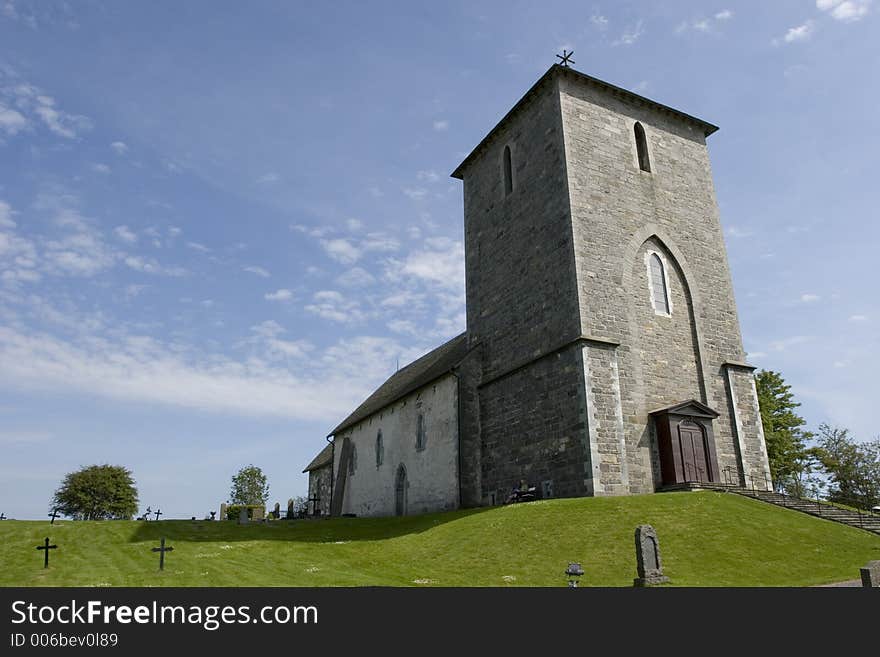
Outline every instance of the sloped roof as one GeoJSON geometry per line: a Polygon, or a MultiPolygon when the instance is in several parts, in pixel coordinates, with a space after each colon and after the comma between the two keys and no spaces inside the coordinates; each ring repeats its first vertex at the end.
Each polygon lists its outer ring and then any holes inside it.
{"type": "Polygon", "coordinates": [[[303,473],[318,469],[331,464],[333,457],[333,447],[332,443],[328,443],[303,471],[303,473]]]}
{"type": "Polygon", "coordinates": [[[328,435],[336,435],[376,412],[447,373],[463,359],[467,350],[466,334],[463,333],[399,370],[388,379],[353,412],[328,435]]]}
{"type": "Polygon", "coordinates": [[[716,411],[701,402],[694,399],[690,399],[662,408],[650,412],[651,415],[662,413],[686,415],[693,415],[717,418],[720,414],[716,411]]]}
{"type": "Polygon", "coordinates": [[[533,85],[513,107],[480,142],[450,176],[462,180],[464,169],[481,149],[508,121],[542,85],[555,74],[568,75],[627,99],[645,103],[664,112],[697,125],[707,137],[717,131],[718,127],[703,120],[625,89],[559,64],[553,64],[539,80],[533,85]]]}

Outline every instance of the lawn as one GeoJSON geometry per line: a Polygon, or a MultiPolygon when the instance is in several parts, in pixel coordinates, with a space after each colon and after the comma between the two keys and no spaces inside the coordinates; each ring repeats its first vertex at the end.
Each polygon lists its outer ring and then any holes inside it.
{"type": "Polygon", "coordinates": [[[658,532],[665,572],[674,586],[805,586],[859,578],[859,568],[871,559],[880,559],[880,536],[731,494],[705,491],[623,497],[550,500],[502,507],[401,518],[277,521],[264,525],[239,526],[233,522],[181,521],[138,522],[0,521],[0,586],[565,586],[564,572],[569,561],[580,561],[585,571],[581,586],[631,586],[635,573],[634,529],[640,523],[651,523],[658,532]],[[150,551],[163,535],[175,551],[168,553],[164,572],[158,571],[158,555],[150,551]],[[34,548],[48,536],[59,548],[51,552],[49,569],[43,570],[43,554],[34,548]]]}

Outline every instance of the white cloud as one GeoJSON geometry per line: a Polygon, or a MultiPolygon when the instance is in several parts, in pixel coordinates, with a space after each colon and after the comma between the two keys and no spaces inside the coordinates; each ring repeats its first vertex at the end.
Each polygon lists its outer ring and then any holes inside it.
{"type": "Polygon", "coordinates": [[[420,332],[414,322],[407,320],[392,320],[387,323],[387,327],[392,331],[399,334],[415,336],[419,335],[420,332]]]}
{"type": "Polygon", "coordinates": [[[91,129],[93,123],[87,117],[68,113],[55,107],[56,103],[52,97],[45,95],[37,95],[33,110],[53,134],[69,139],[76,139],[81,133],[91,129]]]}
{"type": "Polygon", "coordinates": [[[731,10],[725,9],[715,14],[715,19],[718,21],[724,21],[728,20],[732,18],[734,14],[731,10]]]}
{"type": "Polygon", "coordinates": [[[820,296],[815,294],[809,293],[805,293],[801,295],[800,300],[805,303],[812,303],[820,300],[821,298],[820,296]]]}
{"type": "Polygon", "coordinates": [[[191,249],[203,253],[207,253],[212,252],[210,248],[200,243],[194,242],[187,242],[186,246],[191,249]]]}
{"type": "Polygon", "coordinates": [[[343,264],[350,265],[357,261],[361,255],[361,250],[347,240],[339,238],[340,239],[321,240],[321,245],[329,257],[343,264]]]}
{"type": "Polygon", "coordinates": [[[402,191],[404,195],[413,200],[418,201],[424,200],[428,193],[428,190],[423,188],[403,188],[402,191]]]}
{"type": "Polygon", "coordinates": [[[605,30],[609,24],[609,20],[605,16],[598,14],[593,14],[590,19],[591,23],[597,28],[601,30],[605,30]]]}
{"type": "Polygon", "coordinates": [[[812,35],[814,33],[815,25],[814,21],[809,20],[798,26],[789,29],[784,36],[783,39],[786,43],[790,43],[808,40],[812,35]]]}
{"type": "Polygon", "coordinates": [[[724,231],[727,235],[733,238],[742,238],[749,237],[753,235],[752,231],[742,228],[735,226],[730,226],[724,231]]]}
{"type": "Polygon", "coordinates": [[[125,225],[121,225],[114,228],[114,234],[121,240],[129,244],[132,244],[138,241],[138,236],[131,230],[125,225]]]}
{"type": "Polygon", "coordinates": [[[852,22],[860,20],[868,14],[872,0],[816,0],[816,5],[819,10],[829,13],[835,20],[846,22],[852,22]]]}
{"type": "Polygon", "coordinates": [[[363,227],[363,223],[361,220],[354,218],[350,218],[345,221],[347,227],[349,231],[356,232],[360,231],[363,227]]]}
{"type": "Polygon", "coordinates": [[[108,174],[111,172],[111,168],[107,165],[102,163],[94,163],[91,168],[96,172],[103,174],[108,174]]]}
{"type": "Polygon", "coordinates": [[[449,121],[444,119],[442,120],[435,120],[433,123],[433,129],[436,131],[444,131],[448,130],[449,126],[449,121]]]}
{"type": "Polygon", "coordinates": [[[174,277],[178,277],[186,275],[187,271],[181,267],[173,266],[166,266],[162,265],[154,259],[131,255],[123,256],[123,263],[133,270],[143,273],[154,275],[162,275],[174,277]]]}
{"type": "Polygon", "coordinates": [[[329,290],[317,291],[313,296],[313,303],[305,306],[305,310],[321,318],[340,323],[352,323],[361,321],[365,317],[357,301],[347,299],[340,292],[329,290]]]}
{"type": "Polygon", "coordinates": [[[277,290],[274,292],[266,293],[264,296],[265,299],[269,301],[274,301],[285,302],[290,301],[293,297],[293,293],[288,289],[283,288],[277,290]]]}
{"type": "Polygon", "coordinates": [[[262,184],[270,184],[278,182],[280,178],[279,174],[275,172],[268,172],[257,179],[257,183],[262,184]]]}
{"type": "Polygon", "coordinates": [[[861,314],[854,314],[854,315],[849,316],[848,321],[853,322],[864,322],[868,320],[868,316],[861,314]]]}
{"type": "Polygon", "coordinates": [[[7,202],[0,200],[0,228],[12,228],[16,227],[16,223],[12,219],[12,208],[7,202]]]}
{"type": "Polygon", "coordinates": [[[110,144],[110,148],[119,156],[125,155],[129,151],[129,147],[123,142],[119,141],[115,141],[110,144]]]}
{"type": "Polygon", "coordinates": [[[640,20],[633,26],[625,30],[618,39],[611,44],[615,46],[620,45],[631,45],[637,41],[644,34],[643,21],[640,20]]]}
{"type": "Polygon", "coordinates": [[[337,283],[345,287],[364,287],[375,283],[375,278],[368,272],[362,268],[358,267],[354,267],[341,275],[336,279],[337,283]]]}
{"type": "Polygon", "coordinates": [[[433,183],[438,181],[440,178],[439,174],[433,170],[419,170],[416,175],[417,180],[422,181],[433,183]]]}
{"type": "Polygon", "coordinates": [[[369,233],[362,241],[359,246],[364,252],[392,252],[397,251],[400,247],[399,241],[382,233],[369,233]]]}
{"type": "Polygon", "coordinates": [[[267,278],[271,276],[270,272],[263,267],[255,266],[247,266],[242,268],[245,272],[252,273],[262,277],[267,278]]]}
{"type": "Polygon", "coordinates": [[[57,212],[55,223],[66,231],[64,235],[56,239],[46,241],[44,246],[43,263],[49,272],[58,275],[69,275],[89,277],[110,268],[115,264],[117,253],[105,243],[102,235],[94,226],[92,222],[73,209],[63,208],[57,212]]]}
{"type": "Polygon", "coordinates": [[[806,343],[812,340],[812,337],[799,335],[770,342],[769,347],[775,351],[785,351],[791,347],[806,343]]]}
{"type": "Polygon", "coordinates": [[[28,123],[25,117],[17,111],[0,104],[0,129],[9,135],[14,135],[27,127],[28,123]]]}
{"type": "Polygon", "coordinates": [[[448,289],[463,290],[464,278],[464,250],[463,243],[446,238],[430,238],[425,241],[423,249],[410,253],[404,261],[391,260],[389,264],[389,274],[391,278],[408,277],[414,277],[448,289]]]}

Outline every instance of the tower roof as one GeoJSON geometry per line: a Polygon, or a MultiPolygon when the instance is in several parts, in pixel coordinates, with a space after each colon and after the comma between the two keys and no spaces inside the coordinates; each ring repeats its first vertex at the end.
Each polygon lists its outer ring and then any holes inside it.
{"type": "Polygon", "coordinates": [[[463,172],[466,167],[500,130],[537,91],[544,84],[558,75],[567,75],[597,87],[628,100],[640,102],[684,120],[699,127],[707,137],[715,132],[720,128],[712,124],[695,117],[630,91],[564,66],[553,64],[541,78],[536,82],[460,164],[450,176],[463,180],[463,172]]]}

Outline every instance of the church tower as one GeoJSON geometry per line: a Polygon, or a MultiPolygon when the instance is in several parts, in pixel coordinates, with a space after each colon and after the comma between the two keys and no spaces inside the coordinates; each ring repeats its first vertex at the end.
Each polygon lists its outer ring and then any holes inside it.
{"type": "Polygon", "coordinates": [[[459,471],[462,505],[497,503],[523,480],[537,486],[544,497],[645,493],[686,482],[726,483],[770,488],[769,471],[752,371],[746,364],[706,144],[716,126],[563,66],[553,65],[452,174],[464,182],[468,355],[460,365],[459,416],[459,471]]]}

